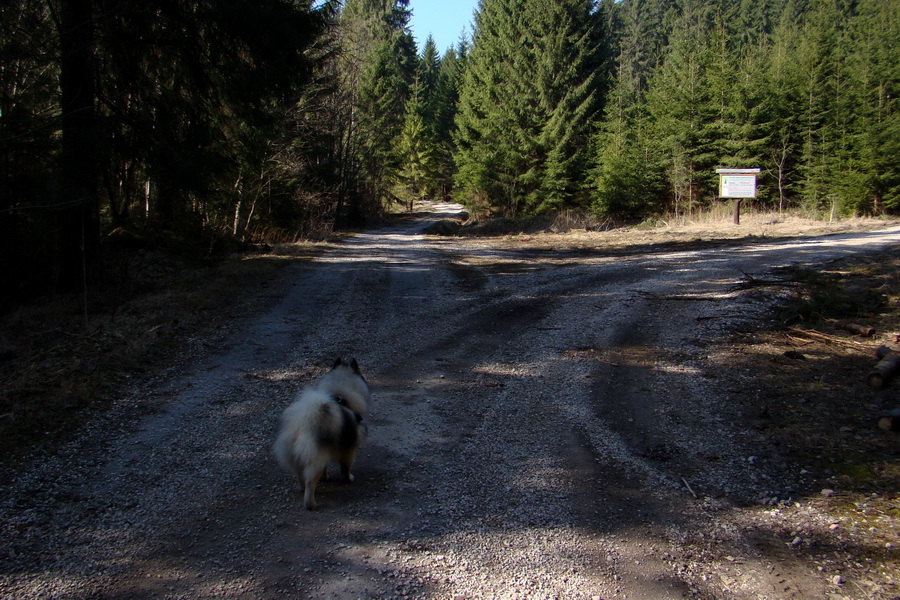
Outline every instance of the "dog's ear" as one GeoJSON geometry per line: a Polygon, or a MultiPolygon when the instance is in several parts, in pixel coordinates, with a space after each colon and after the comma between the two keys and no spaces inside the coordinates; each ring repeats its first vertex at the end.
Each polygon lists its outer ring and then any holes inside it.
{"type": "Polygon", "coordinates": [[[335,361],[333,365],[332,370],[336,369],[341,366],[347,366],[351,368],[354,374],[362,376],[361,371],[357,362],[356,358],[351,358],[349,362],[343,357],[338,357],[335,361]]]}

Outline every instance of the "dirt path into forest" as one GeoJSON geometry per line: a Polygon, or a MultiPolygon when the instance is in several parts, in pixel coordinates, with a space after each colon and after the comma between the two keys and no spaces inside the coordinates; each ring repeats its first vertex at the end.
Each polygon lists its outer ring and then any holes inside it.
{"type": "Polygon", "coordinates": [[[757,430],[745,426],[745,399],[754,392],[753,379],[723,372],[710,348],[717,339],[761,315],[767,305],[733,289],[743,272],[761,275],[780,265],[815,263],[900,242],[900,228],[804,239],[611,253],[504,248],[484,241],[419,235],[428,222],[458,212],[459,206],[435,203],[427,213],[388,228],[354,235],[315,260],[287,268],[278,302],[244,322],[202,355],[190,356],[92,422],[77,440],[28,466],[0,497],[0,598],[373,598],[759,599],[864,597],[838,564],[818,563],[775,536],[779,510],[747,512],[761,498],[791,498],[795,510],[815,512],[815,499],[800,495],[803,473],[767,449],[757,430]],[[369,439],[360,451],[354,485],[330,482],[320,485],[318,512],[304,511],[292,478],[279,470],[270,453],[278,416],[294,395],[341,355],[357,357],[374,393],[369,439]]]}

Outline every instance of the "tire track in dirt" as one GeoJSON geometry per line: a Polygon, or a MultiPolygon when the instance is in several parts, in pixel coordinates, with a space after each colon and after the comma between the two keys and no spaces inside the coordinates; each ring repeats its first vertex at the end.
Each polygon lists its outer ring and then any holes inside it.
{"type": "MultiPolygon", "coordinates": [[[[527,268],[489,269],[494,256],[509,262],[517,254],[417,235],[428,218],[349,238],[309,266],[293,269],[283,302],[257,317],[222,347],[167,373],[90,426],[82,439],[53,456],[40,457],[15,485],[0,494],[0,531],[16,541],[0,558],[0,593],[8,597],[123,598],[554,598],[790,598],[799,590],[821,591],[820,577],[801,568],[790,570],[786,592],[768,555],[756,551],[741,532],[723,530],[718,514],[728,509],[727,501],[693,497],[680,481],[688,478],[702,495],[751,493],[768,485],[763,473],[747,461],[748,439],[729,437],[717,413],[715,381],[703,377],[704,349],[693,340],[718,335],[741,319],[696,320],[700,316],[754,312],[727,289],[742,268],[757,272],[789,259],[819,260],[838,246],[835,239],[614,258],[580,257],[552,267],[529,254],[527,268]],[[340,354],[357,354],[374,393],[370,440],[361,448],[354,484],[324,483],[318,513],[303,511],[292,478],[279,471],[269,451],[278,416],[293,395],[340,354]],[[754,573],[739,590],[716,573],[735,571],[722,554],[729,551],[754,573]]],[[[450,214],[459,207],[437,206],[435,211],[450,214]]]]}

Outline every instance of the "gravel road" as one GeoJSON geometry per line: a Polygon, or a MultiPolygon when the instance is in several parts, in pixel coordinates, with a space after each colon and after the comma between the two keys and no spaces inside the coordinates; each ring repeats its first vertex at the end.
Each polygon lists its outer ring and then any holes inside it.
{"type": "MultiPolygon", "coordinates": [[[[0,594],[3,598],[182,598],[477,599],[854,598],[835,572],[805,561],[769,539],[768,524],[744,510],[762,498],[794,497],[803,474],[765,452],[754,430],[737,424],[743,397],[753,393],[753,378],[723,377],[710,343],[761,316],[766,306],[733,289],[742,271],[759,275],[786,263],[815,263],[900,241],[900,230],[678,251],[604,254],[504,249],[488,242],[420,235],[428,222],[459,212],[459,205],[433,204],[428,214],[346,239],[314,261],[291,265],[266,309],[230,326],[214,339],[196,340],[195,353],[125,397],[54,455],[38,456],[0,494],[0,594]],[[279,415],[299,389],[321,375],[337,356],[357,356],[374,394],[369,439],[359,452],[353,485],[334,479],[319,486],[319,511],[306,512],[292,477],[278,469],[270,451],[279,415]]],[[[796,507],[815,519],[814,506],[798,497],[796,507]]]]}

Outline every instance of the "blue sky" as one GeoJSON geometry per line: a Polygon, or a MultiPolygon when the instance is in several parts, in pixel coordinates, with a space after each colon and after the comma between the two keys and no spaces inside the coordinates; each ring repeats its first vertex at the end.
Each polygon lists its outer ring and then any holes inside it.
{"type": "Polygon", "coordinates": [[[471,35],[471,25],[473,13],[478,4],[478,0],[410,0],[409,6],[413,12],[410,22],[410,27],[416,39],[420,52],[429,34],[433,35],[439,56],[443,54],[451,46],[455,46],[464,29],[471,35]]]}

